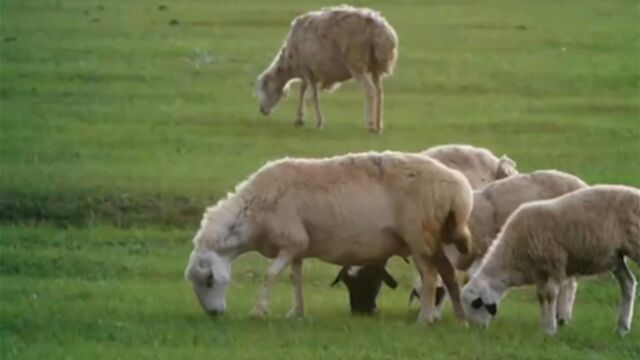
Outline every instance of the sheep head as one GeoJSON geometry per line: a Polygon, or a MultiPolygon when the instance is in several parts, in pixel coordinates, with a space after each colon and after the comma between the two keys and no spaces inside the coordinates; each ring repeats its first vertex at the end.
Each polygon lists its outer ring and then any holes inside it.
{"type": "Polygon", "coordinates": [[[281,54],[276,61],[256,79],[256,95],[258,99],[261,113],[267,117],[280,100],[288,91],[288,84],[293,77],[291,67],[287,64],[284,63],[283,57],[281,54]]]}
{"type": "Polygon", "coordinates": [[[394,290],[397,286],[397,281],[388,273],[384,265],[371,265],[365,266],[343,267],[337,275],[331,286],[337,285],[340,281],[344,282],[348,289],[351,309],[352,314],[360,314],[369,315],[374,314],[377,306],[376,299],[380,290],[382,282],[394,290]]]}
{"type": "Polygon", "coordinates": [[[204,311],[211,315],[219,315],[223,314],[226,306],[225,298],[226,290],[231,278],[231,265],[229,260],[220,256],[215,251],[208,251],[194,250],[190,256],[189,263],[185,272],[185,276],[192,284],[194,292],[204,311]]]}
{"type": "Polygon", "coordinates": [[[487,328],[492,318],[497,314],[498,306],[502,297],[503,291],[490,287],[490,281],[480,275],[475,277],[468,283],[464,286],[461,294],[462,304],[467,317],[470,321],[487,328]]]}

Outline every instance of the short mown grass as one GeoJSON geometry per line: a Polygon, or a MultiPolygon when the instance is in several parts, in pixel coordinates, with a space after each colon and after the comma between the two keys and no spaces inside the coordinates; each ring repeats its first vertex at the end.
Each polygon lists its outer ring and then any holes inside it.
{"type": "Polygon", "coordinates": [[[597,359],[640,358],[639,322],[624,340],[613,335],[619,294],[610,275],[584,281],[579,290],[574,322],[550,339],[540,330],[538,306],[531,288],[510,293],[489,331],[457,325],[449,308],[441,322],[431,327],[414,325],[416,308],[407,306],[408,289],[413,280],[412,267],[393,259],[390,268],[401,284],[397,291],[383,290],[378,316],[371,318],[350,317],[345,289],[328,287],[338,267],[314,261],[305,262],[304,277],[308,317],[300,322],[283,319],[291,301],[291,287],[284,276],[276,287],[269,321],[254,321],[248,317],[268,262],[256,254],[238,260],[228,296],[229,311],[222,319],[209,319],[201,312],[182,274],[201,212],[267,161],[285,156],[324,156],[367,150],[419,151],[440,143],[473,143],[513,157],[521,171],[554,168],[572,173],[591,183],[616,183],[640,186],[640,16],[636,0],[595,1],[439,0],[355,1],[351,3],[379,8],[396,29],[400,39],[400,56],[395,74],[385,82],[386,127],[382,136],[367,135],[362,117],[363,94],[352,82],[321,98],[327,122],[324,130],[314,130],[312,115],[303,129],[293,128],[296,87],[270,118],[262,118],[252,93],[254,80],[274,55],[295,15],[333,3],[307,0],[168,1],[81,0],[23,1],[0,0],[0,358],[129,358],[328,359],[464,358],[479,359],[597,359]]]}

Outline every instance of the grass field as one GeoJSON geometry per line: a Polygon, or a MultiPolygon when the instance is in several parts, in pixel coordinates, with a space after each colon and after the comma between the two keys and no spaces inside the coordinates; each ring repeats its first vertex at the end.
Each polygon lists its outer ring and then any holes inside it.
{"type": "Polygon", "coordinates": [[[414,325],[416,310],[406,305],[413,269],[400,261],[393,261],[390,268],[402,285],[395,291],[384,290],[375,318],[351,318],[344,288],[328,288],[338,268],[312,260],[305,263],[304,273],[308,318],[296,322],[284,319],[292,297],[286,275],[275,289],[269,321],[248,319],[267,261],[249,254],[236,262],[225,318],[209,319],[202,313],[182,273],[202,211],[266,161],[284,156],[326,156],[345,152],[387,149],[417,151],[436,144],[459,142],[485,146],[516,159],[520,171],[554,168],[573,173],[590,183],[621,183],[640,187],[640,9],[637,1],[416,0],[351,2],[381,9],[400,37],[400,56],[395,74],[386,80],[386,128],[380,137],[367,134],[362,117],[363,94],[352,82],[321,98],[327,122],[324,130],[314,130],[309,116],[306,129],[293,128],[295,96],[285,100],[270,118],[262,118],[252,93],[255,77],[269,64],[295,15],[333,3],[304,0],[96,1],[92,0],[0,1],[0,358],[97,358],[336,359],[468,358],[477,359],[640,359],[640,322],[624,340],[614,335],[619,288],[609,275],[581,283],[573,322],[552,339],[542,334],[537,303],[530,288],[509,294],[489,332],[457,325],[449,308],[436,327],[414,325]]]}

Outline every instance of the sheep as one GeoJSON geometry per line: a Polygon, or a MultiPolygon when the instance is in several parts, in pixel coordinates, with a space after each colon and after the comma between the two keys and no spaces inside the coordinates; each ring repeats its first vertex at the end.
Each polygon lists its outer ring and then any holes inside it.
{"type": "Polygon", "coordinates": [[[626,264],[625,257],[631,258],[635,263],[640,263],[640,190],[623,185],[599,185],[576,191],[554,199],[532,202],[521,206],[510,216],[484,259],[480,268],[463,289],[462,295],[466,313],[471,321],[488,327],[491,318],[496,315],[499,303],[510,288],[536,283],[538,298],[541,308],[543,329],[551,336],[557,332],[556,307],[560,289],[565,282],[575,276],[594,275],[611,271],[619,283],[622,296],[617,327],[619,334],[624,335],[630,330],[633,311],[636,283],[635,277],[626,264]]]}
{"type": "Polygon", "coordinates": [[[434,146],[422,152],[427,155],[439,161],[448,167],[454,169],[461,171],[468,179],[473,189],[478,189],[487,185],[492,182],[518,173],[515,162],[504,154],[499,159],[488,149],[469,145],[455,144],[450,144],[446,145],[434,146]]]}
{"type": "Polygon", "coordinates": [[[195,294],[204,310],[213,315],[222,314],[226,306],[225,293],[231,278],[231,265],[234,259],[246,252],[255,251],[274,260],[269,267],[254,313],[258,318],[266,316],[272,286],[278,275],[291,263],[294,289],[294,306],[289,316],[304,316],[301,269],[304,258],[316,258],[338,265],[362,265],[380,263],[393,255],[407,256],[411,254],[423,279],[421,321],[432,322],[436,277],[440,274],[451,295],[458,319],[466,321],[459,300],[459,292],[453,269],[441,247],[452,243],[462,253],[469,251],[469,234],[467,223],[472,205],[472,190],[462,174],[446,167],[424,155],[392,152],[351,154],[324,159],[283,159],[267,164],[238,186],[235,191],[206,211],[199,230],[193,239],[194,246],[184,276],[191,281],[195,294]]]}
{"type": "MultiPolygon", "coordinates": [[[[481,188],[493,181],[517,174],[516,163],[505,155],[499,158],[486,148],[477,147],[469,145],[450,144],[431,147],[421,153],[435,159],[450,168],[460,171],[465,175],[473,189],[481,188]]],[[[349,274],[358,274],[347,267],[341,269],[337,278],[340,278],[340,273],[347,287],[352,312],[360,314],[372,314],[376,306],[376,297],[380,291],[365,291],[361,289],[379,289],[383,280],[382,276],[386,274],[390,276],[386,270],[381,272],[380,265],[376,264],[373,269],[368,269],[368,266],[358,267],[368,276],[350,276],[349,274]]],[[[437,315],[441,311],[444,297],[446,293],[441,285],[437,287],[436,294],[437,315]]],[[[419,288],[414,286],[410,300],[418,296],[419,288]]],[[[422,279],[418,278],[415,282],[419,285],[422,279]]]]}
{"type": "MultiPolygon", "coordinates": [[[[467,272],[468,275],[473,275],[480,266],[482,258],[487,252],[493,241],[509,216],[521,205],[532,201],[552,199],[588,186],[585,182],[573,175],[554,170],[540,170],[527,174],[520,174],[496,181],[483,189],[474,191],[474,205],[469,221],[469,226],[472,236],[472,250],[467,254],[461,254],[451,247],[445,247],[445,253],[456,269],[467,272]]],[[[560,322],[565,323],[571,320],[573,303],[577,289],[577,285],[574,279],[570,279],[561,289],[562,301],[558,303],[558,311],[560,322]]],[[[441,301],[436,307],[436,317],[439,317],[445,301],[441,301]]],[[[414,296],[415,289],[410,296],[410,300],[414,296]]]]}
{"type": "Polygon", "coordinates": [[[377,11],[365,8],[359,8],[343,5],[309,12],[294,19],[285,41],[272,63],[258,78],[256,84],[256,94],[259,100],[260,110],[264,115],[268,115],[287,91],[292,79],[301,80],[300,93],[295,125],[301,127],[304,123],[304,105],[307,88],[310,88],[316,115],[316,128],[323,128],[324,118],[320,108],[318,97],[318,88],[334,90],[343,82],[353,78],[362,86],[366,94],[365,119],[370,132],[379,133],[383,127],[383,93],[382,82],[384,77],[392,74],[397,57],[398,39],[394,29],[377,11]]]}
{"type": "Polygon", "coordinates": [[[350,295],[350,304],[352,313],[368,315],[374,314],[377,308],[375,300],[379,292],[383,281],[391,290],[397,287],[397,281],[387,271],[384,264],[377,264],[373,265],[361,266],[342,267],[340,271],[330,286],[335,286],[340,282],[344,282],[349,290],[350,295]]]}

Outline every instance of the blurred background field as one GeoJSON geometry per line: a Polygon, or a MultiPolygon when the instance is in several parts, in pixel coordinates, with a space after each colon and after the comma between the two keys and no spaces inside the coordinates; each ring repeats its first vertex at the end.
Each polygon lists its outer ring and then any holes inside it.
{"type": "Polygon", "coordinates": [[[275,292],[269,321],[247,319],[267,262],[255,254],[238,260],[228,298],[229,312],[223,319],[209,320],[201,312],[182,273],[202,211],[267,161],[285,156],[328,156],[352,151],[385,150],[419,151],[434,145],[457,142],[484,146],[517,160],[520,171],[554,168],[576,174],[589,183],[617,183],[640,186],[640,11],[637,1],[416,0],[351,2],[381,10],[400,36],[400,57],[395,74],[385,82],[385,132],[378,137],[367,134],[362,116],[363,94],[352,82],[320,98],[327,122],[324,130],[314,130],[312,111],[304,129],[293,128],[296,87],[269,118],[261,117],[253,91],[255,78],[271,61],[296,15],[334,3],[304,0],[171,1],[75,0],[23,1],[0,0],[0,357],[4,358],[189,358],[204,356],[223,358],[395,359],[400,358],[560,358],[601,359],[640,358],[640,322],[624,340],[613,335],[618,301],[618,285],[608,276],[584,282],[578,296],[574,322],[553,338],[546,338],[539,327],[539,311],[531,288],[510,295],[489,332],[457,326],[449,309],[441,323],[431,328],[413,325],[416,309],[406,306],[413,268],[395,260],[390,267],[402,284],[396,291],[383,290],[378,317],[367,319],[350,317],[345,289],[328,287],[338,267],[312,261],[305,262],[304,276],[308,315],[304,321],[285,321],[292,289],[284,275],[275,292]]]}

